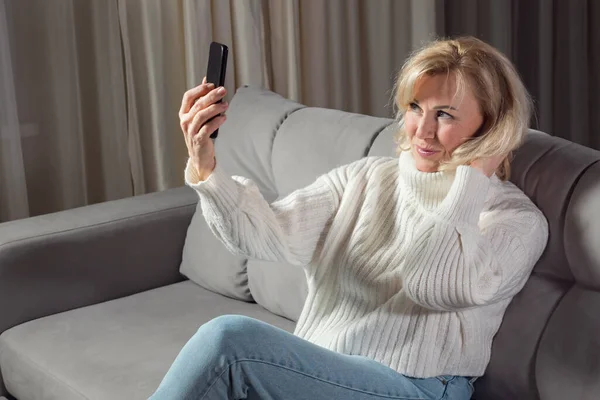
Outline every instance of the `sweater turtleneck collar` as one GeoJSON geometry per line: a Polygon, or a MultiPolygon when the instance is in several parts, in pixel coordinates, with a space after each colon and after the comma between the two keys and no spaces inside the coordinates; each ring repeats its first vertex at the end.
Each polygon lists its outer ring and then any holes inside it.
{"type": "Polygon", "coordinates": [[[399,156],[399,171],[400,183],[410,196],[423,208],[427,210],[431,210],[437,207],[444,199],[448,193],[455,177],[456,171],[428,172],[422,172],[417,169],[414,157],[411,151],[403,151],[399,156]]]}

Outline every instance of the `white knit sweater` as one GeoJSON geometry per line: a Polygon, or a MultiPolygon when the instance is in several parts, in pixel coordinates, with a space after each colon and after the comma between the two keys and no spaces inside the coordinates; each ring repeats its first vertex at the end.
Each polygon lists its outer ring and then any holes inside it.
{"type": "Polygon", "coordinates": [[[518,188],[495,177],[489,178],[472,167],[462,166],[452,172],[423,173],[417,170],[411,152],[404,152],[397,158],[368,157],[334,170],[318,178],[313,184],[269,205],[264,199],[253,182],[245,178],[228,176],[218,165],[206,181],[200,183],[188,164],[185,182],[197,191],[205,218],[212,231],[230,251],[252,258],[285,261],[305,268],[308,280],[308,296],[295,330],[296,335],[333,351],[371,358],[407,376],[428,377],[443,375],[482,376],[489,362],[492,340],[500,325],[504,312],[512,297],[521,290],[547,242],[548,229],[545,217],[518,188]]]}

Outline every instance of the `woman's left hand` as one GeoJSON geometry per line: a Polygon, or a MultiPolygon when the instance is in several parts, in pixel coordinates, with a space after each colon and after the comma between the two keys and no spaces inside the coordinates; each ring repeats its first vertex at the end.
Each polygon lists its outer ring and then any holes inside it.
{"type": "Polygon", "coordinates": [[[505,155],[499,155],[495,156],[477,159],[471,162],[470,166],[480,171],[488,177],[491,177],[496,171],[500,165],[506,157],[505,155]]]}

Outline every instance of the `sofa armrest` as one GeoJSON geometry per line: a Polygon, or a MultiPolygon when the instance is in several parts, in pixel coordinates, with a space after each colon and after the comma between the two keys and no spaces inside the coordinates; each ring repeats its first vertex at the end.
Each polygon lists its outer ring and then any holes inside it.
{"type": "Polygon", "coordinates": [[[33,319],[129,295],[184,280],[179,270],[186,233],[197,203],[197,195],[186,186],[175,189],[98,204],[46,215],[0,224],[0,333],[14,326],[33,319]]]}

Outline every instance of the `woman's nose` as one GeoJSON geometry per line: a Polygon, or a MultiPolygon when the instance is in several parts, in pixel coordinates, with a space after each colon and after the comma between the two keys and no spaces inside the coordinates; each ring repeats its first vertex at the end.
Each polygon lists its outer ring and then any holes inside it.
{"type": "Polygon", "coordinates": [[[424,139],[431,138],[435,137],[436,128],[436,124],[432,122],[427,120],[426,118],[421,118],[417,127],[416,134],[417,138],[424,139]]]}

